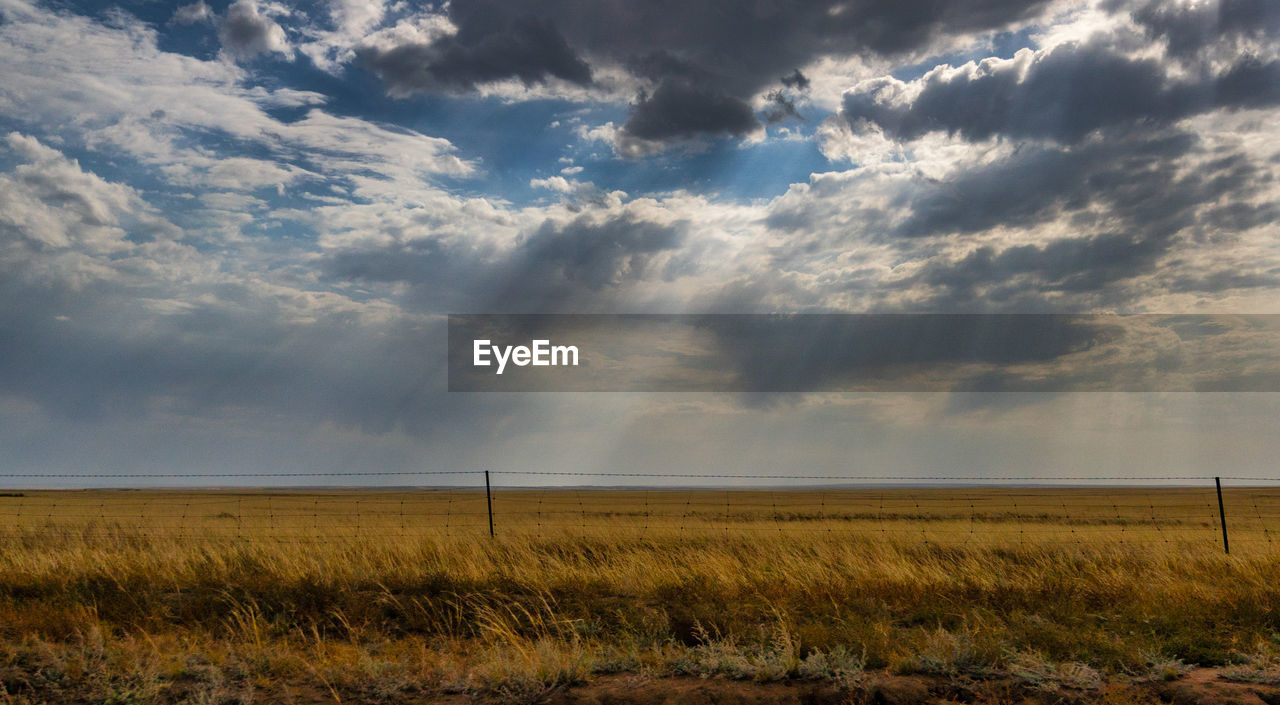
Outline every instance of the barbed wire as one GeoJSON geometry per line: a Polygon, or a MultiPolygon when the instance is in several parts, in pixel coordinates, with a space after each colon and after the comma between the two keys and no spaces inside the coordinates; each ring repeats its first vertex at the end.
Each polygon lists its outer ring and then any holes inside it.
{"type": "MultiPolygon", "coordinates": [[[[1210,475],[1004,475],[980,476],[934,475],[925,476],[846,474],[777,474],[565,471],[543,470],[407,470],[401,471],[263,472],[138,473],[0,473],[0,478],[19,479],[120,479],[275,478],[464,476],[483,477],[486,473],[492,476],[585,477],[684,479],[811,480],[884,481],[893,482],[977,482],[981,481],[1000,482],[1105,482],[1128,481],[1138,482],[1207,481],[1215,479],[1210,475]]],[[[1222,480],[1280,482],[1278,478],[1239,476],[1221,476],[1222,480]]]]}
{"type": "Polygon", "coordinates": [[[896,481],[900,482],[919,481],[941,482],[952,481],[1093,481],[1204,481],[1213,480],[1215,476],[930,476],[852,475],[753,474],[697,473],[594,472],[564,471],[490,471],[495,475],[563,476],[578,477],[633,477],[699,479],[781,479],[896,481]]]}
{"type": "Polygon", "coordinates": [[[485,471],[465,470],[451,471],[359,471],[337,472],[246,472],[224,473],[31,473],[0,473],[0,478],[43,479],[134,479],[241,478],[326,477],[407,476],[451,475],[483,475],[485,471]]]}

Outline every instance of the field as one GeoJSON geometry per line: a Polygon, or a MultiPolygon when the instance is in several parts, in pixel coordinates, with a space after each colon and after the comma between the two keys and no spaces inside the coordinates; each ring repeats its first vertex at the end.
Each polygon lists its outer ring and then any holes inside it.
{"type": "Polygon", "coordinates": [[[1216,494],[1209,488],[906,488],[770,490],[500,489],[492,496],[495,537],[491,538],[483,490],[185,490],[13,491],[0,494],[0,690],[6,702],[588,702],[779,702],[1071,701],[1148,702],[1218,697],[1275,700],[1280,677],[1280,558],[1272,541],[1280,529],[1280,487],[1230,487],[1224,494],[1232,554],[1224,555],[1216,494]],[[1207,695],[1204,672],[1241,692],[1207,695]]]}

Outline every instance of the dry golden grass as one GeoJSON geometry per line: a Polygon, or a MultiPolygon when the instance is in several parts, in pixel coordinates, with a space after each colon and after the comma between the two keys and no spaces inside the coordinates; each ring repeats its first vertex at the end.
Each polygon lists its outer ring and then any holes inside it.
{"type": "Polygon", "coordinates": [[[375,699],[410,693],[477,692],[517,700],[534,698],[548,688],[616,671],[760,679],[822,678],[851,683],[866,668],[946,675],[1019,674],[1030,682],[1091,683],[1098,673],[1175,673],[1181,664],[1270,663],[1280,646],[1280,564],[1271,542],[1280,514],[1280,491],[1261,488],[1227,490],[1233,555],[1223,556],[1213,489],[967,489],[775,491],[507,490],[495,493],[497,539],[489,539],[483,494],[472,491],[128,491],[32,492],[0,499],[0,686],[10,699],[138,702],[227,701],[297,685],[348,698],[375,699]]]}
{"type": "MultiPolygon", "coordinates": [[[[845,489],[770,490],[498,489],[492,496],[496,527],[503,536],[637,536],[678,532],[695,538],[718,534],[875,537],[950,544],[961,543],[1038,544],[1221,542],[1216,494],[1212,487],[1150,489],[1126,487],[1057,488],[845,489]]],[[[96,535],[141,539],[272,541],[326,543],[335,539],[380,540],[399,538],[479,537],[488,535],[486,501],[482,489],[433,490],[141,490],[27,491],[0,496],[1,535],[93,539],[96,535]]],[[[1238,487],[1225,490],[1231,533],[1238,547],[1271,549],[1280,529],[1280,488],[1238,487]]]]}

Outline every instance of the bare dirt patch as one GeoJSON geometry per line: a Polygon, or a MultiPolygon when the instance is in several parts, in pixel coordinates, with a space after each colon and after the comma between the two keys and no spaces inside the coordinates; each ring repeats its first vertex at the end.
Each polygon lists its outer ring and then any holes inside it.
{"type": "Polygon", "coordinates": [[[1280,687],[1274,685],[1234,682],[1223,678],[1221,671],[1214,669],[1196,669],[1182,679],[1161,683],[1155,692],[1161,700],[1172,705],[1280,705],[1280,687]]]}
{"type": "MultiPolygon", "coordinates": [[[[899,675],[881,671],[867,672],[852,686],[841,687],[827,681],[795,680],[762,683],[716,677],[706,678],[620,674],[594,677],[591,681],[523,696],[426,692],[404,692],[392,696],[353,692],[339,692],[315,683],[258,683],[249,701],[263,705],[319,705],[326,702],[347,705],[823,705],[1216,705],[1280,705],[1280,685],[1240,682],[1224,678],[1220,669],[1197,668],[1174,680],[1160,681],[1115,677],[1104,680],[1096,689],[1038,688],[1008,677],[977,678],[922,675],[899,675]]],[[[17,702],[90,702],[78,699],[18,698],[17,702]]],[[[180,695],[173,702],[185,701],[180,695]]]]}
{"type": "Polygon", "coordinates": [[[1121,678],[1109,680],[1096,690],[1057,689],[1040,691],[1007,679],[963,679],[869,673],[855,688],[843,690],[829,684],[806,682],[758,683],[717,679],[675,678],[607,677],[551,694],[542,701],[552,705],[716,705],[731,703],[750,705],[944,705],[948,703],[1015,703],[1053,705],[1104,703],[1119,705],[1143,703],[1177,705],[1280,705],[1280,686],[1232,682],[1221,678],[1217,669],[1197,669],[1177,680],[1164,682],[1138,682],[1121,678]]]}
{"type": "MultiPolygon", "coordinates": [[[[1065,688],[1042,690],[1005,678],[976,679],[915,675],[898,675],[882,672],[868,673],[855,687],[843,689],[829,683],[809,681],[789,681],[768,683],[711,678],[618,675],[598,677],[589,682],[557,690],[527,702],[549,705],[940,705],[964,703],[1038,705],[1083,705],[1090,702],[1108,705],[1280,705],[1280,686],[1234,682],[1224,679],[1218,669],[1196,669],[1176,680],[1151,682],[1118,677],[1107,680],[1097,689],[1086,690],[1065,688]]],[[[452,695],[412,698],[404,702],[458,705],[485,705],[512,702],[508,699],[480,696],[452,695]]]]}

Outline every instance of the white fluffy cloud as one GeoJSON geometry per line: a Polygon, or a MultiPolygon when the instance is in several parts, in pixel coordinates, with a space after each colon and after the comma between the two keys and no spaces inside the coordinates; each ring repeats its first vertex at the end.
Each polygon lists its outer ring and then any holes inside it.
{"type": "Polygon", "coordinates": [[[132,245],[129,238],[172,239],[179,236],[179,231],[141,198],[132,187],[106,181],[32,137],[10,132],[4,142],[21,162],[11,173],[0,174],[0,228],[11,236],[10,246],[44,252],[74,252],[79,255],[102,256],[130,249],[132,245]]]}
{"type": "Polygon", "coordinates": [[[84,17],[48,12],[19,0],[6,0],[0,11],[6,21],[0,28],[0,59],[11,71],[0,91],[0,112],[30,126],[61,125],[64,137],[104,148],[111,148],[159,168],[179,183],[226,188],[254,188],[289,184],[313,171],[340,175],[356,168],[390,178],[468,174],[475,166],[457,157],[448,141],[352,118],[336,117],[317,107],[300,120],[285,122],[270,116],[269,107],[321,105],[324,96],[290,89],[271,90],[249,85],[250,74],[230,63],[202,60],[159,50],[155,31],[136,21],[122,18],[120,26],[108,27],[84,17]],[[276,159],[211,153],[201,146],[200,137],[210,133],[264,149],[276,159]]]}
{"type": "Polygon", "coordinates": [[[175,24],[184,25],[190,25],[210,20],[213,16],[213,10],[202,0],[197,0],[197,2],[177,7],[170,21],[175,24]]]}

